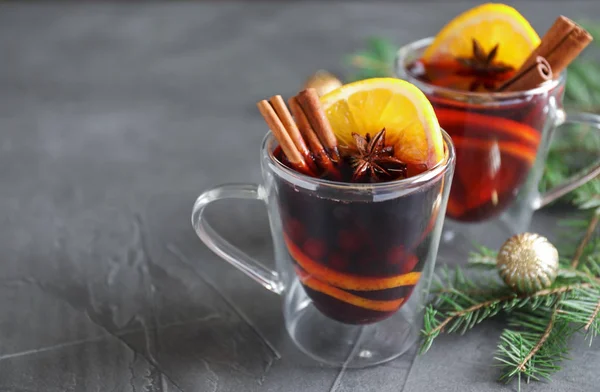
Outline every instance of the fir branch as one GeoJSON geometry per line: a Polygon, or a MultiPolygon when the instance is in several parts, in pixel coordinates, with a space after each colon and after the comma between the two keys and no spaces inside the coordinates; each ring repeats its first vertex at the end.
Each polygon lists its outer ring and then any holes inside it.
{"type": "Polygon", "coordinates": [[[587,255],[584,265],[578,270],[587,276],[593,278],[596,282],[600,283],[600,238],[592,244],[591,248],[593,249],[592,253],[587,255]]]}
{"type": "Polygon", "coordinates": [[[499,379],[509,381],[516,376],[521,382],[521,376],[525,376],[528,383],[532,379],[549,378],[551,374],[560,369],[559,362],[566,357],[569,350],[568,343],[571,336],[580,329],[585,330],[591,338],[598,333],[600,326],[598,316],[600,293],[598,283],[583,283],[565,288],[557,295],[555,303],[549,308],[540,307],[532,311],[524,311],[514,312],[509,324],[513,328],[504,330],[501,336],[496,359],[502,363],[504,372],[499,379]]]}
{"type": "Polygon", "coordinates": [[[600,312],[600,297],[593,311],[583,329],[587,332],[597,319],[600,312]]]}
{"type": "Polygon", "coordinates": [[[465,309],[459,311],[449,312],[447,317],[437,326],[427,333],[429,335],[433,334],[437,334],[442,331],[443,331],[447,324],[458,318],[463,317],[467,315],[483,308],[488,308],[499,304],[505,301],[516,298],[514,295],[507,295],[507,296],[481,302],[473,305],[465,309]]]}
{"type": "Polygon", "coordinates": [[[397,48],[390,40],[380,37],[372,37],[367,40],[365,49],[352,54],[346,58],[345,63],[356,72],[348,79],[357,80],[378,77],[390,77],[394,76],[394,60],[397,48]]]}
{"type": "Polygon", "coordinates": [[[531,295],[533,297],[545,296],[549,296],[557,294],[561,294],[580,289],[583,289],[593,287],[592,283],[580,283],[575,285],[557,287],[552,289],[547,289],[539,291],[531,295]]]}
{"type": "Polygon", "coordinates": [[[525,357],[518,365],[516,368],[516,372],[523,372],[529,364],[533,357],[538,353],[550,336],[554,326],[558,310],[558,305],[559,304],[555,305],[553,310],[549,321],[547,324],[546,328],[535,345],[525,357]]]}
{"type": "Polygon", "coordinates": [[[468,263],[473,266],[483,267],[491,269],[496,269],[496,264],[497,252],[486,247],[482,246],[478,246],[476,251],[474,251],[469,254],[468,263]]]}
{"type": "Polygon", "coordinates": [[[570,281],[571,283],[570,279],[577,279],[578,282],[583,281],[593,285],[600,285],[600,277],[595,276],[594,274],[590,272],[590,268],[595,269],[600,268],[600,264],[593,261],[591,261],[587,267],[581,270],[577,270],[572,268],[562,268],[558,270],[558,274],[557,281],[559,280],[564,281],[567,285],[570,281]]]}
{"type": "Polygon", "coordinates": [[[587,288],[581,288],[576,291],[569,297],[562,301],[562,308],[560,312],[560,317],[567,322],[571,324],[574,330],[583,329],[591,340],[596,335],[600,332],[600,321],[599,317],[600,307],[600,284],[597,283],[587,288]]]}
{"type": "MultiPolygon", "coordinates": [[[[600,208],[600,177],[599,177],[585,184],[578,188],[574,191],[573,202],[578,208],[583,209],[596,209],[596,214],[600,208]]],[[[600,148],[596,148],[596,154],[600,153],[600,148]]]]}
{"type": "Polygon", "coordinates": [[[423,328],[421,332],[423,339],[420,352],[425,353],[441,332],[454,332],[462,328],[462,334],[487,318],[495,316],[501,309],[500,305],[505,305],[505,301],[512,299],[516,296],[504,287],[498,288],[504,294],[500,296],[496,289],[486,290],[479,288],[479,293],[474,295],[468,292],[472,287],[468,285],[459,289],[450,288],[443,292],[439,292],[434,301],[426,308],[423,328]]]}
{"type": "MultiPolygon", "coordinates": [[[[452,271],[444,265],[435,277],[429,293],[433,296],[432,305],[441,307],[444,303],[453,302],[448,298],[457,297],[459,301],[462,298],[476,298],[480,299],[490,298],[496,295],[503,295],[509,292],[506,287],[498,278],[496,274],[487,276],[477,275],[477,282],[465,274],[462,268],[458,266],[452,271]]],[[[476,302],[476,300],[465,305],[467,307],[476,302]]]]}
{"type": "Polygon", "coordinates": [[[522,376],[525,376],[527,383],[531,380],[549,379],[550,375],[560,369],[558,362],[565,358],[568,351],[568,341],[573,332],[569,327],[569,323],[560,317],[561,302],[557,300],[551,307],[541,307],[532,312],[515,312],[508,323],[511,328],[505,329],[501,335],[496,358],[502,365],[503,373],[499,379],[508,382],[516,376],[519,382],[519,389],[522,376]]]}
{"type": "Polygon", "coordinates": [[[438,291],[437,296],[426,310],[424,326],[422,332],[423,342],[419,352],[425,353],[431,346],[435,338],[447,329],[449,333],[459,331],[463,333],[472,328],[486,319],[496,316],[500,312],[510,312],[516,309],[524,309],[532,311],[540,307],[550,306],[556,302],[558,295],[577,290],[593,287],[592,283],[587,282],[550,288],[531,294],[518,294],[511,291],[506,286],[493,288],[488,290],[480,289],[478,294],[472,295],[467,291],[473,287],[468,286],[466,290],[461,290],[454,287],[449,288],[442,292],[438,291]]]}
{"type": "Polygon", "coordinates": [[[600,212],[593,214],[591,218],[585,234],[582,239],[578,246],[571,262],[571,266],[576,269],[579,265],[580,259],[583,254],[586,247],[591,238],[594,233],[597,226],[600,220],[600,212]]]}

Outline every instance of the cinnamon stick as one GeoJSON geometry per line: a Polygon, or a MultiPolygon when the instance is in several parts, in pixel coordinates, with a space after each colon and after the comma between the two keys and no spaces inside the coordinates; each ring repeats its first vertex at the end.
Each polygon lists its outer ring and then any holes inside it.
{"type": "Polygon", "coordinates": [[[301,106],[298,101],[297,97],[293,97],[288,100],[288,102],[290,109],[295,119],[300,132],[308,144],[312,153],[315,157],[319,166],[323,169],[328,171],[332,171],[336,170],[330,158],[327,154],[317,135],[310,124],[301,106]]]}
{"type": "Polygon", "coordinates": [[[540,43],[538,46],[525,61],[521,67],[522,70],[533,65],[536,61],[537,56],[546,57],[548,53],[552,52],[560,43],[563,40],[570,34],[577,25],[570,19],[562,15],[558,17],[550,28],[542,38],[540,43]]]}
{"type": "Polygon", "coordinates": [[[256,104],[265,121],[274,135],[286,156],[295,169],[302,173],[311,175],[311,172],[302,154],[299,152],[290,136],[287,132],[283,124],[277,115],[275,111],[269,102],[265,100],[261,100],[256,104]]]}
{"type": "Polygon", "coordinates": [[[558,74],[564,70],[587,46],[593,39],[593,38],[586,30],[579,26],[576,26],[566,38],[561,42],[560,47],[550,53],[546,57],[548,61],[551,65],[554,73],[558,74]]]}
{"type": "Polygon", "coordinates": [[[522,68],[510,79],[501,85],[496,91],[515,91],[526,90],[534,88],[544,82],[552,79],[554,74],[552,68],[547,60],[543,57],[538,55],[536,58],[534,63],[527,68],[522,68]]]}
{"type": "Polygon", "coordinates": [[[543,37],[537,48],[533,51],[513,77],[498,88],[498,91],[521,91],[534,88],[544,81],[548,79],[548,74],[558,76],[581,52],[592,40],[592,36],[584,29],[568,18],[561,15],[543,37]],[[540,66],[540,58],[545,59],[552,72],[543,73],[547,65],[540,66]]]}
{"type": "Polygon", "coordinates": [[[299,103],[307,117],[310,124],[318,136],[322,144],[330,155],[331,159],[335,162],[339,161],[340,157],[340,154],[338,149],[337,140],[322,108],[321,109],[320,100],[317,91],[313,88],[309,88],[300,92],[297,96],[298,103],[299,103]]]}
{"type": "Polygon", "coordinates": [[[277,95],[270,98],[269,101],[294,144],[296,148],[303,157],[307,165],[311,170],[311,171],[316,173],[317,171],[313,158],[296,124],[281,95],[277,95]]]}

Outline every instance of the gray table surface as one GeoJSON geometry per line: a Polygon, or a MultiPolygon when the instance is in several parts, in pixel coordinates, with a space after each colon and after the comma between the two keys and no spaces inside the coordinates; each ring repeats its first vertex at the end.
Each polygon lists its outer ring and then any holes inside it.
{"type": "MultiPolygon", "coordinates": [[[[386,365],[366,370],[344,370],[321,367],[296,352],[283,329],[279,297],[263,290],[210,252],[196,237],[188,223],[192,203],[199,192],[217,183],[260,181],[258,147],[266,129],[253,104],[259,99],[277,93],[288,95],[298,90],[306,76],[320,67],[341,73],[340,59],[374,33],[392,37],[399,44],[432,34],[450,17],[477,2],[471,1],[375,3],[192,3],[12,3],[0,5],[0,216],[2,220],[0,239],[0,391],[417,391],[507,391],[516,389],[493,381],[498,374],[491,362],[499,331],[498,325],[483,326],[463,337],[442,337],[426,356],[415,357],[414,351],[386,365]]],[[[269,260],[272,256],[265,210],[259,203],[216,205],[210,215],[219,230],[253,255],[269,260]]],[[[600,346],[576,343],[573,358],[550,384],[532,384],[527,391],[599,391],[600,346]]],[[[537,29],[544,31],[559,12],[576,18],[599,15],[600,4],[596,1],[516,2],[537,29]]],[[[542,212],[533,224],[548,234],[557,214],[542,212]]]]}

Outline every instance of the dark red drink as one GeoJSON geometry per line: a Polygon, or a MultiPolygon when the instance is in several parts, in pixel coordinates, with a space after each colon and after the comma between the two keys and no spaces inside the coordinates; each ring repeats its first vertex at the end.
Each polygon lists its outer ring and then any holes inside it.
{"type": "Polygon", "coordinates": [[[481,94],[476,101],[464,101],[453,99],[451,90],[468,91],[483,93],[494,91],[501,83],[509,79],[515,72],[510,70],[499,73],[486,73],[466,68],[457,61],[431,64],[418,61],[408,66],[407,73],[425,82],[444,88],[425,93],[434,107],[441,127],[449,133],[455,145],[457,160],[456,168],[447,208],[448,217],[461,221],[482,221],[498,215],[513,202],[521,186],[523,186],[536,157],[546,119],[544,111],[551,96],[560,93],[552,90],[549,94],[538,94],[525,98],[505,99],[490,103],[490,95],[481,94]]]}
{"type": "MultiPolygon", "coordinates": [[[[280,179],[276,179],[280,213],[283,224],[283,235],[296,272],[308,295],[320,311],[333,319],[350,324],[361,324],[372,323],[388,317],[397,311],[409,297],[420,278],[420,273],[430,252],[431,232],[438,213],[443,185],[443,175],[416,191],[397,197],[379,201],[375,197],[365,201],[364,192],[354,200],[350,198],[343,201],[328,196],[324,191],[316,192],[297,187],[280,179]]],[[[335,180],[342,182],[353,182],[353,170],[349,161],[344,160],[338,166],[342,177],[335,180]]],[[[285,164],[285,157],[278,149],[274,155],[285,164]]]]}

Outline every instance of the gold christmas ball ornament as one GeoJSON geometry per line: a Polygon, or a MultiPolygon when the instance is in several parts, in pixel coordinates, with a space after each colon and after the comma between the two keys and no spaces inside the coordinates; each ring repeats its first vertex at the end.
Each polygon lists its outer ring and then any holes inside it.
{"type": "Polygon", "coordinates": [[[309,78],[304,84],[304,88],[315,88],[319,96],[322,96],[342,86],[342,82],[335,76],[327,71],[323,70],[319,70],[311,76],[309,78]]]}
{"type": "Polygon", "coordinates": [[[508,239],[499,250],[497,258],[497,267],[499,274],[506,284],[516,291],[522,293],[533,293],[548,287],[553,283],[557,276],[559,267],[559,257],[557,249],[551,244],[547,238],[534,233],[522,233],[514,236],[508,239]]]}

